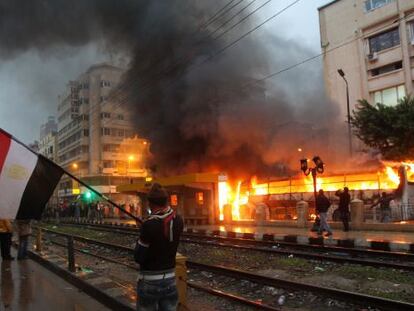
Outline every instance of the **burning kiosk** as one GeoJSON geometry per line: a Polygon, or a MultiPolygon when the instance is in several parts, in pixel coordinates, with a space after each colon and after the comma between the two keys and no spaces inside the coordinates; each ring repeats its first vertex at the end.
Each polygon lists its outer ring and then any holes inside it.
{"type": "MultiPolygon", "coordinates": [[[[309,220],[314,216],[313,181],[311,176],[274,180],[269,180],[261,182],[254,178],[247,182],[239,180],[229,181],[227,175],[222,173],[197,173],[160,178],[153,180],[165,186],[170,195],[170,204],[184,217],[186,224],[215,224],[232,221],[236,222],[257,221],[259,214],[265,212],[260,210],[264,205],[267,221],[289,220],[293,221],[297,219],[296,203],[301,200],[309,201],[309,220]]],[[[317,189],[324,189],[326,193],[335,204],[335,191],[346,186],[350,189],[352,198],[362,199],[368,207],[382,191],[390,193],[399,190],[398,199],[394,200],[398,206],[398,220],[409,220],[414,219],[414,165],[392,166],[385,166],[383,170],[375,172],[347,174],[320,177],[316,179],[317,189]]],[[[152,182],[152,181],[133,180],[133,183],[117,186],[117,192],[139,195],[143,200],[152,182]]],[[[145,206],[143,210],[145,215],[145,206]]]]}

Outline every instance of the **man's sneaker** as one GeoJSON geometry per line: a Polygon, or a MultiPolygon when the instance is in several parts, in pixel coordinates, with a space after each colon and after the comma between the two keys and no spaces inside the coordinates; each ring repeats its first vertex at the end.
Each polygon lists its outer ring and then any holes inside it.
{"type": "Polygon", "coordinates": [[[332,236],[333,233],[331,232],[329,232],[324,235],[327,237],[332,236]]]}

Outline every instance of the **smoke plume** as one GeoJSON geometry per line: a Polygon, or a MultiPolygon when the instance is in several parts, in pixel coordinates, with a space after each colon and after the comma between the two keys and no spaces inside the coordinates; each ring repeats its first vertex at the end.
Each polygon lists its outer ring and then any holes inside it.
{"type": "Polygon", "coordinates": [[[277,35],[262,31],[245,38],[234,46],[219,54],[224,47],[255,25],[256,20],[252,17],[225,35],[218,36],[244,15],[239,16],[222,29],[218,28],[237,10],[226,13],[212,21],[211,16],[224,5],[223,1],[181,0],[168,1],[134,0],[90,0],[73,2],[64,0],[42,1],[0,1],[0,56],[4,59],[11,59],[28,50],[35,50],[43,54],[57,54],[65,47],[79,47],[95,42],[111,53],[129,55],[131,61],[123,82],[112,98],[120,105],[127,105],[133,113],[137,132],[151,141],[154,168],[161,174],[209,171],[224,171],[237,176],[288,174],[301,156],[296,149],[317,150],[322,154],[329,154],[327,128],[337,121],[337,112],[324,97],[320,63],[312,63],[298,71],[286,72],[272,84],[260,79],[271,72],[280,70],[308,55],[312,52],[277,35]]]}

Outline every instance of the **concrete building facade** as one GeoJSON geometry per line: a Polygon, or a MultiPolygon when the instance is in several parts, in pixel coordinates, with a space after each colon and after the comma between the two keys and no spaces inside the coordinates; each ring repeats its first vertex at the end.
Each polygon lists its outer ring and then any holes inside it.
{"type": "Polygon", "coordinates": [[[39,153],[45,156],[55,162],[57,162],[57,124],[54,116],[49,116],[47,122],[41,125],[40,129],[39,144],[39,153]]]}
{"type": "MultiPolygon", "coordinates": [[[[91,67],[77,79],[68,83],[66,91],[59,99],[58,112],[58,145],[57,162],[74,175],[104,194],[114,194],[116,184],[127,182],[130,177],[147,177],[147,172],[144,167],[144,161],[149,149],[149,143],[144,139],[138,138],[133,129],[131,113],[122,105],[114,100],[117,90],[115,90],[121,79],[124,70],[109,64],[103,63],[91,67]]],[[[71,196],[79,192],[79,186],[68,178],[62,178],[59,190],[59,197],[71,196]]]]}
{"type": "Polygon", "coordinates": [[[323,56],[324,76],[327,95],[340,106],[345,120],[346,112],[346,86],[344,81],[338,73],[338,69],[342,69],[349,84],[350,105],[352,110],[360,99],[366,99],[371,103],[382,103],[386,105],[395,105],[399,99],[413,92],[414,64],[414,0],[335,0],[319,8],[320,31],[323,56]]]}

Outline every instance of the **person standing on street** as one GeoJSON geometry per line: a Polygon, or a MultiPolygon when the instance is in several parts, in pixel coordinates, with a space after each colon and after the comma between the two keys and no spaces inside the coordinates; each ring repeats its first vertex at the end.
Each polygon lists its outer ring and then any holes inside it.
{"type": "Polygon", "coordinates": [[[322,235],[324,230],[328,232],[327,233],[326,236],[330,236],[332,235],[332,231],[328,223],[327,222],[327,212],[331,204],[331,203],[328,198],[324,195],[324,190],[320,189],[316,199],[316,211],[319,216],[320,220],[320,224],[318,232],[318,235],[322,235]]]}
{"type": "Polygon", "coordinates": [[[17,259],[19,260],[26,259],[27,257],[28,242],[30,234],[31,234],[31,221],[29,220],[16,220],[15,223],[19,240],[18,250],[18,254],[17,259]]]}
{"type": "Polygon", "coordinates": [[[1,256],[3,260],[11,260],[15,259],[11,255],[12,233],[12,226],[10,221],[6,219],[0,219],[0,238],[1,256]]]}
{"type": "Polygon", "coordinates": [[[138,276],[137,293],[137,310],[142,311],[150,310],[167,311],[177,310],[178,296],[176,285],[175,272],[175,258],[181,234],[183,230],[183,220],[168,204],[168,195],[165,189],[159,184],[155,183],[150,190],[147,197],[151,214],[141,227],[140,237],[137,243],[134,256],[135,260],[140,266],[140,271],[138,276]]]}
{"type": "Polygon", "coordinates": [[[339,190],[334,194],[339,197],[339,204],[338,208],[340,213],[340,219],[342,220],[344,228],[343,231],[348,232],[349,230],[349,218],[350,210],[349,212],[350,196],[348,187],[344,187],[343,191],[339,190]]]}
{"type": "Polygon", "coordinates": [[[391,221],[391,213],[390,202],[395,198],[391,195],[387,195],[387,193],[386,192],[382,192],[380,199],[370,207],[372,208],[378,205],[380,206],[380,210],[381,220],[379,220],[383,223],[387,223],[391,221]]]}

